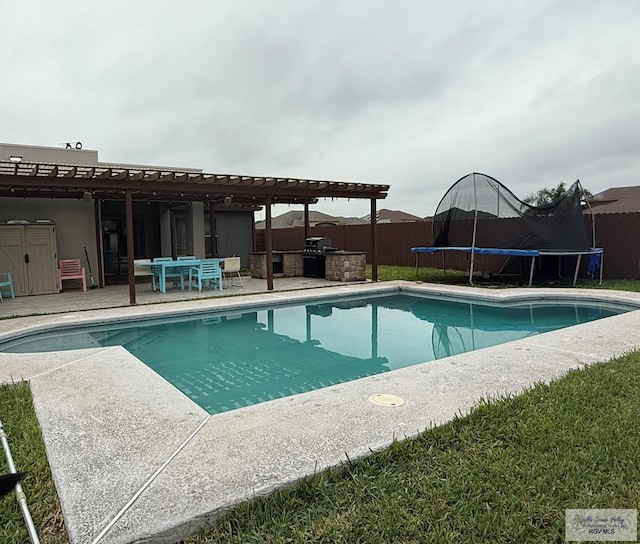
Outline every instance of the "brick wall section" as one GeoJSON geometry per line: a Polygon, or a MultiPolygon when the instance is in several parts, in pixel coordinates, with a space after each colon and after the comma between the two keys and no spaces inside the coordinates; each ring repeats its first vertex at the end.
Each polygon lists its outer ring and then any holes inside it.
{"type": "Polygon", "coordinates": [[[256,278],[261,278],[263,279],[267,277],[266,264],[266,256],[258,254],[250,254],[250,263],[251,277],[256,278]]]}
{"type": "Polygon", "coordinates": [[[282,255],[283,261],[283,272],[285,277],[298,277],[303,276],[303,258],[302,253],[285,253],[282,255]]]}
{"type": "Polygon", "coordinates": [[[326,256],[326,269],[325,276],[326,280],[347,282],[354,281],[364,281],[366,278],[365,272],[366,264],[366,255],[363,253],[328,253],[326,256]]]}
{"type": "MultiPolygon", "coordinates": [[[[279,253],[274,255],[274,259],[282,258],[282,274],[274,274],[274,277],[296,277],[303,276],[303,257],[301,252],[293,252],[289,253],[279,253]]],[[[267,279],[266,255],[262,253],[252,253],[250,256],[250,264],[251,276],[255,278],[267,279]]]]}

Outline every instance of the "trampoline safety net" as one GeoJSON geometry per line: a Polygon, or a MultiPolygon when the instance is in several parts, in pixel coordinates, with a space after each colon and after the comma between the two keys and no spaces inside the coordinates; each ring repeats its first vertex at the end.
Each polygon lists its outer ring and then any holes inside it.
{"type": "Polygon", "coordinates": [[[581,188],[579,180],[572,184],[562,196],[547,206],[531,206],[521,201],[500,182],[485,174],[471,173],[454,183],[439,203],[433,221],[434,246],[443,247],[448,246],[546,250],[550,251],[589,250],[590,244],[581,206],[581,188]]]}

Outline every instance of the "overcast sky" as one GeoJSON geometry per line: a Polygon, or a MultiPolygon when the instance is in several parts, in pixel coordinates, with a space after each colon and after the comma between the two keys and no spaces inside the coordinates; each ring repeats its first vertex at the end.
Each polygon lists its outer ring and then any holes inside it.
{"type": "MultiPolygon", "coordinates": [[[[593,194],[610,187],[640,184],[640,6],[639,0],[478,1],[374,0],[182,1],[136,0],[35,2],[4,2],[0,44],[3,54],[0,142],[53,146],[69,141],[81,141],[85,149],[98,149],[100,160],[183,167],[202,168],[205,172],[341,180],[390,184],[389,197],[377,206],[425,216],[431,215],[449,186],[471,170],[495,176],[521,198],[538,189],[579,179],[593,194]]],[[[369,201],[322,201],[312,209],[338,215],[362,216],[369,212],[369,201]]]]}

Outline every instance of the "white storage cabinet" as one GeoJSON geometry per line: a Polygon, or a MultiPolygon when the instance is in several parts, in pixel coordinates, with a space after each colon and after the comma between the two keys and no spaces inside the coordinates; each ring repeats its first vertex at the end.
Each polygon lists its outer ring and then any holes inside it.
{"type": "Polygon", "coordinates": [[[58,293],[57,278],[58,274],[57,257],[56,230],[55,224],[31,224],[0,224],[0,272],[9,272],[12,278],[16,296],[41,294],[58,293]]]}

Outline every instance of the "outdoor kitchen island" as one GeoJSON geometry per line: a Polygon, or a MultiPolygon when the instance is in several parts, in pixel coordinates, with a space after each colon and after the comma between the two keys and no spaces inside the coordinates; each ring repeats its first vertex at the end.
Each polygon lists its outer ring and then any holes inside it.
{"type": "Polygon", "coordinates": [[[326,254],[325,271],[325,277],[327,280],[347,282],[352,281],[366,281],[366,253],[362,252],[346,251],[342,250],[326,254]]]}
{"type": "MultiPolygon", "coordinates": [[[[277,251],[273,250],[272,255],[273,277],[290,277],[303,276],[303,264],[302,251],[277,251]]],[[[251,277],[264,279],[267,278],[267,273],[266,252],[250,252],[250,265],[251,277]]]]}
{"type": "MultiPolygon", "coordinates": [[[[288,277],[301,276],[323,278],[334,281],[366,281],[366,253],[362,252],[338,250],[331,246],[331,239],[316,237],[306,239],[304,249],[300,251],[272,251],[273,277],[288,277]]],[[[266,252],[250,252],[251,276],[255,278],[267,278],[266,252]]]]}

